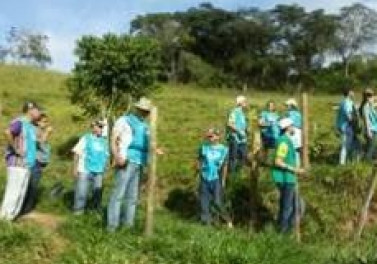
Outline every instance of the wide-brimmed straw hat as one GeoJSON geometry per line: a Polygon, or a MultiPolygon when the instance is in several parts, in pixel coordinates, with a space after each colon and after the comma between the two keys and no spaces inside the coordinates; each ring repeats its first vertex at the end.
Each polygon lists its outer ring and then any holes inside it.
{"type": "Polygon", "coordinates": [[[138,102],[134,104],[135,108],[148,112],[150,112],[151,111],[153,106],[151,101],[148,99],[144,97],[142,97],[138,102]]]}
{"type": "Polygon", "coordinates": [[[297,101],[293,98],[288,99],[285,103],[285,105],[289,106],[293,106],[297,107],[298,105],[297,101]]]}

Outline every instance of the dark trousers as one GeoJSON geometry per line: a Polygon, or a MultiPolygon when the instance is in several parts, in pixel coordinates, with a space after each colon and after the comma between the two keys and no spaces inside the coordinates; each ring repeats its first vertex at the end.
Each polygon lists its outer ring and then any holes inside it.
{"type": "Polygon", "coordinates": [[[295,203],[296,205],[296,195],[295,188],[295,184],[289,183],[278,183],[277,186],[279,190],[280,194],[279,206],[278,223],[280,232],[284,232],[283,233],[288,231],[293,227],[295,222],[296,208],[295,203]]]}
{"type": "Polygon", "coordinates": [[[42,167],[39,165],[41,164],[37,164],[31,169],[31,173],[29,182],[26,195],[25,198],[22,211],[23,214],[26,214],[32,211],[35,207],[37,203],[38,195],[39,184],[42,174],[42,167]]]}
{"type": "Polygon", "coordinates": [[[217,212],[220,212],[222,207],[222,189],[221,184],[219,179],[211,181],[207,181],[203,179],[201,179],[199,190],[200,197],[201,215],[200,217],[202,222],[206,224],[210,224],[212,220],[210,208],[212,203],[213,203],[215,207],[217,212]]]}
{"type": "Polygon", "coordinates": [[[229,142],[229,159],[228,168],[229,172],[231,175],[235,175],[245,164],[247,159],[247,144],[245,143],[237,143],[236,141],[232,140],[230,141],[229,142]]]}

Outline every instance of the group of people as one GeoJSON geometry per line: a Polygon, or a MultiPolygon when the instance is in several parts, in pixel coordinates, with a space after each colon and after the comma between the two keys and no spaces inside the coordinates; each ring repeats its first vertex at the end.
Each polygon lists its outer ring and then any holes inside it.
{"type": "MultiPolygon", "coordinates": [[[[211,210],[221,215],[225,211],[222,203],[224,190],[227,179],[230,181],[237,176],[239,171],[247,163],[250,128],[247,112],[248,103],[246,97],[239,95],[236,99],[236,105],[230,112],[227,122],[225,144],[220,144],[220,131],[215,128],[211,128],[207,131],[205,140],[200,146],[199,150],[197,167],[200,177],[200,185],[199,189],[201,212],[201,221],[205,224],[210,224],[213,217],[210,210],[212,201],[216,210],[211,210]]],[[[263,159],[267,160],[270,155],[273,161],[270,165],[272,177],[280,193],[280,208],[278,218],[279,229],[283,232],[287,232],[293,227],[296,213],[296,202],[298,198],[296,191],[296,176],[305,172],[300,166],[300,154],[302,146],[301,140],[302,118],[296,99],[291,98],[285,102],[286,111],[280,114],[274,102],[269,100],[266,107],[259,115],[258,124],[261,132],[262,150],[265,154],[263,159]]],[[[230,227],[233,223],[227,222],[230,227]]]]}
{"type": "Polygon", "coordinates": [[[339,164],[343,165],[350,161],[357,161],[363,158],[367,161],[372,162],[376,155],[377,123],[377,112],[374,105],[374,93],[372,89],[367,88],[363,92],[361,105],[357,106],[354,100],[355,92],[351,89],[346,89],[344,92],[344,97],[339,106],[336,121],[336,128],[341,140],[341,146],[339,158],[339,164]]]}
{"type": "MultiPolygon", "coordinates": [[[[110,163],[110,153],[115,173],[114,182],[107,208],[107,228],[111,233],[121,226],[133,227],[139,194],[139,183],[143,168],[147,165],[150,152],[150,133],[147,119],[153,107],[151,101],[142,97],[134,106],[133,111],[126,113],[117,119],[113,127],[109,141],[107,123],[102,120],[96,120],[91,123],[91,130],[82,136],[72,150],[74,157],[75,192],[74,197],[73,214],[82,215],[87,209],[102,210],[103,177],[110,163]]],[[[27,102],[23,107],[23,115],[12,121],[6,131],[8,143],[6,158],[8,176],[0,216],[4,219],[13,220],[23,213],[31,212],[36,203],[38,184],[44,167],[48,165],[50,158],[50,147],[48,140],[52,130],[45,112],[34,102],[27,102]]],[[[199,176],[200,218],[203,224],[211,224],[213,220],[213,212],[223,213],[223,195],[226,182],[235,178],[247,162],[250,128],[247,111],[248,105],[246,96],[238,96],[235,101],[236,105],[230,112],[226,124],[224,143],[219,129],[212,127],[206,131],[204,140],[200,143],[196,168],[199,176]],[[210,210],[213,205],[218,210],[210,210]]],[[[280,194],[278,219],[278,225],[281,232],[287,232],[293,227],[296,215],[301,208],[297,208],[297,176],[306,173],[300,166],[302,142],[301,138],[302,118],[296,99],[291,98],[284,103],[286,110],[280,114],[274,101],[269,101],[258,118],[263,153],[265,159],[271,158],[270,168],[272,178],[280,194]]],[[[340,104],[337,116],[337,128],[341,136],[340,164],[344,164],[360,147],[356,135],[360,132],[357,120],[362,119],[367,142],[366,158],[371,160],[374,155],[377,130],[377,113],[373,105],[373,91],[367,89],[364,93],[363,100],[358,110],[353,101],[353,91],[347,90],[344,94],[344,98],[340,104]]],[[[152,149],[158,154],[163,154],[162,149],[152,149]]]]}

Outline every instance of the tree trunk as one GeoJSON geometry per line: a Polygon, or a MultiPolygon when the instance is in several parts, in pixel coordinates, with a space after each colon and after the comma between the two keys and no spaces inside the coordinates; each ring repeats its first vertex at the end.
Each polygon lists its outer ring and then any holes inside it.
{"type": "Polygon", "coordinates": [[[156,151],[157,145],[157,126],[158,110],[155,106],[151,112],[150,125],[151,129],[150,146],[150,150],[149,169],[149,173],[147,187],[147,196],[146,215],[145,230],[145,234],[148,238],[153,235],[154,218],[155,196],[156,177],[157,161],[156,151]]]}

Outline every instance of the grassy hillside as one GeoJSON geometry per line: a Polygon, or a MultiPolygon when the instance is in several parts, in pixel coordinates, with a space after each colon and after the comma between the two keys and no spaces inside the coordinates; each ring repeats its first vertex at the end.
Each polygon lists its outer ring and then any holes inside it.
{"type": "MultiPolygon", "coordinates": [[[[313,167],[310,176],[301,180],[301,191],[308,204],[303,227],[303,244],[297,244],[292,237],[277,234],[273,227],[273,218],[276,213],[276,193],[267,171],[263,170],[259,182],[259,195],[261,216],[264,220],[257,230],[249,227],[248,201],[250,193],[247,171],[228,193],[228,197],[232,202],[237,228],[228,231],[225,227],[204,227],[196,222],[196,180],[192,168],[197,146],[205,129],[212,125],[223,127],[227,113],[237,93],[230,91],[200,90],[184,86],[173,87],[167,86],[153,96],[160,109],[159,124],[159,141],[166,151],[166,155],[160,158],[158,165],[159,187],[158,193],[159,203],[156,214],[156,235],[150,239],[145,239],[142,235],[144,219],[144,200],[141,201],[136,230],[124,230],[115,234],[108,234],[104,231],[102,217],[95,214],[79,217],[70,216],[69,205],[73,180],[71,175],[72,165],[65,151],[75,138],[86,129],[88,123],[80,118],[80,110],[70,104],[65,84],[66,75],[19,67],[0,66],[0,96],[3,113],[0,122],[0,129],[4,130],[5,126],[18,112],[23,100],[34,99],[42,104],[51,116],[55,131],[52,140],[54,151],[53,161],[43,175],[41,201],[36,209],[40,214],[35,219],[22,219],[14,224],[0,222],[0,263],[136,263],[341,263],[374,263],[377,259],[375,252],[377,229],[372,218],[362,241],[356,244],[352,243],[352,237],[359,207],[368,184],[370,168],[366,165],[351,166],[342,168],[335,167],[337,140],[331,128],[334,114],[332,107],[340,98],[323,95],[310,96],[310,109],[313,167]],[[50,189],[58,181],[64,182],[65,194],[57,198],[50,197],[50,189]]],[[[248,95],[254,108],[261,108],[269,98],[280,102],[292,95],[251,92],[248,95]]],[[[5,170],[1,162],[0,169],[0,194],[4,190],[5,170]]],[[[105,183],[106,189],[105,202],[112,183],[112,172],[110,171],[105,183]]],[[[5,145],[1,135],[1,148],[5,145]]]]}

